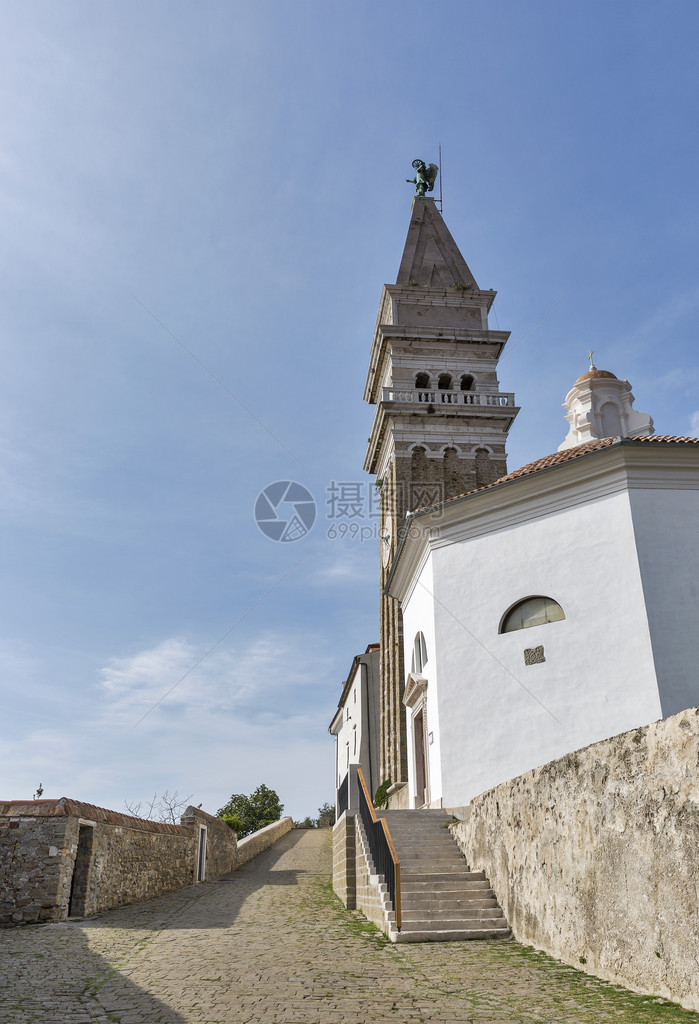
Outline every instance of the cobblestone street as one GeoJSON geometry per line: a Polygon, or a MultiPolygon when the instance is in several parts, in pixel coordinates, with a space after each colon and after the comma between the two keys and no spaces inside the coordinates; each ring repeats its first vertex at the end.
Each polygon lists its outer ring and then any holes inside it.
{"type": "Polygon", "coordinates": [[[0,932],[0,1024],[94,1024],[110,1021],[126,1024],[345,1024],[376,1021],[493,1024],[541,1022],[548,1024],[663,1021],[699,1022],[699,1016],[596,980],[510,941],[391,946],[360,915],[345,913],[329,889],[331,831],[296,831],[227,879],[188,888],[182,892],[80,922],[6,929],[0,932]]]}

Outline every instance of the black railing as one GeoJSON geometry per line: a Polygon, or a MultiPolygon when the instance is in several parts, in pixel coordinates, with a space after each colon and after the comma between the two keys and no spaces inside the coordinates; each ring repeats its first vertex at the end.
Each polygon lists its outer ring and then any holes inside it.
{"type": "Polygon", "coordinates": [[[338,819],[348,808],[349,802],[349,772],[347,772],[337,791],[337,815],[338,819]]]}
{"type": "Polygon", "coordinates": [[[396,925],[399,930],[402,923],[401,906],[400,865],[390,834],[386,820],[377,816],[366,786],[361,769],[357,772],[359,784],[359,812],[366,836],[376,872],[384,877],[396,917],[396,925]]]}

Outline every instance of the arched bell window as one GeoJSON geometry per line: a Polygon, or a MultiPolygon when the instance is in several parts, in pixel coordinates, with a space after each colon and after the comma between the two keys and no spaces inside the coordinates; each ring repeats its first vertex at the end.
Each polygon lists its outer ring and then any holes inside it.
{"type": "Polygon", "coordinates": [[[428,389],[430,385],[430,379],[429,374],[425,373],[417,373],[415,380],[415,389],[428,389]]]}
{"type": "Polygon", "coordinates": [[[552,598],[544,596],[533,596],[518,602],[507,611],[503,618],[500,629],[500,633],[504,633],[558,621],[565,619],[565,615],[561,606],[552,598]]]}
{"type": "Polygon", "coordinates": [[[460,383],[460,390],[465,391],[472,391],[475,381],[473,376],[469,374],[465,374],[461,376],[460,383]]]}
{"type": "Polygon", "coordinates": [[[447,373],[439,374],[438,382],[438,386],[439,390],[450,390],[452,386],[452,379],[451,375],[447,373]]]}

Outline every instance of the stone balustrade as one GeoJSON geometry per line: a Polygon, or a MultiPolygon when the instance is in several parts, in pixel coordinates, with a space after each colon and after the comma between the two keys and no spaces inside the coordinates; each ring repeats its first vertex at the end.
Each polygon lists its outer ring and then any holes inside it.
{"type": "Polygon", "coordinates": [[[441,390],[403,389],[395,387],[383,387],[382,392],[382,402],[416,403],[421,404],[443,404],[494,407],[514,407],[515,401],[514,393],[486,392],[441,390]]]}

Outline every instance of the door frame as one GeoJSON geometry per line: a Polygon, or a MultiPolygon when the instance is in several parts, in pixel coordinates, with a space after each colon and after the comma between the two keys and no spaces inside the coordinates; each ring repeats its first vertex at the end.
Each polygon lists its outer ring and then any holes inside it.
{"type": "Polygon", "coordinates": [[[416,808],[430,805],[430,770],[428,748],[427,696],[428,682],[426,677],[418,673],[409,673],[406,684],[403,700],[409,719],[409,727],[411,731],[413,752],[412,763],[413,788],[415,793],[413,800],[416,808]],[[422,761],[424,769],[424,787],[422,795],[418,791],[419,776],[416,725],[418,717],[421,721],[422,733],[422,761]]]}

